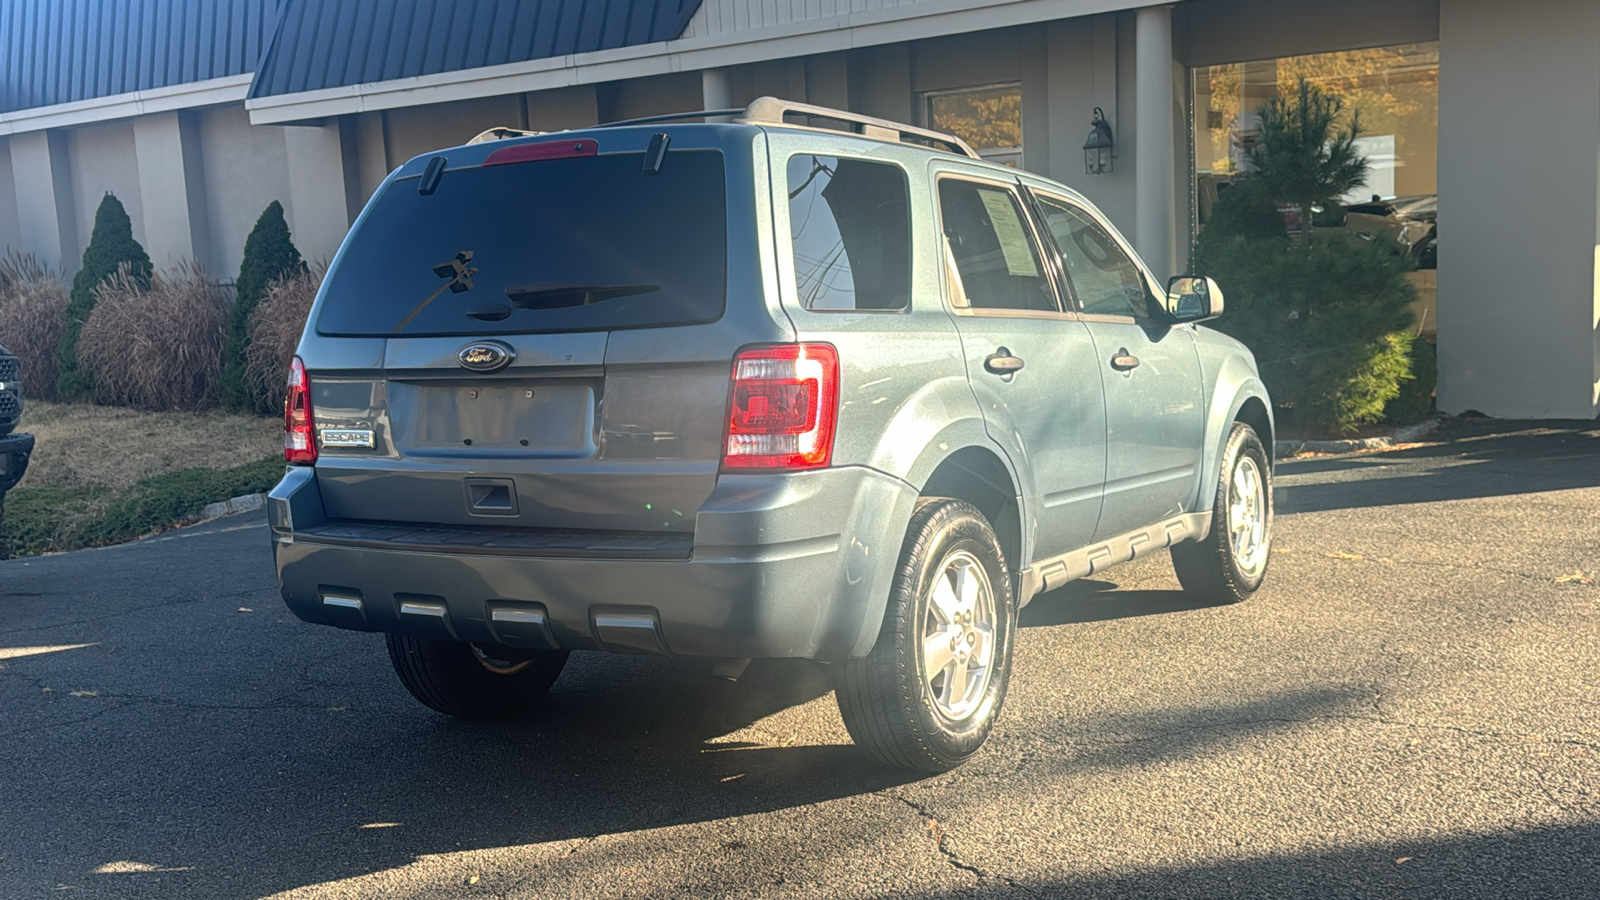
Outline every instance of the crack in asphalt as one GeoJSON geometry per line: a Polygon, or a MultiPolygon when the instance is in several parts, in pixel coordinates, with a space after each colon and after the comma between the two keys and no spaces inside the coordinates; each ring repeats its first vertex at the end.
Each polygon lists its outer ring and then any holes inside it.
{"type": "Polygon", "coordinates": [[[46,723],[5,732],[0,732],[0,738],[8,739],[20,735],[82,724],[133,705],[126,703],[109,707],[79,718],[60,722],[46,723]]]}
{"type": "Polygon", "coordinates": [[[884,792],[883,796],[897,801],[916,812],[927,823],[927,829],[935,840],[935,847],[949,865],[956,869],[970,874],[980,880],[989,879],[997,880],[1011,887],[1016,887],[1016,882],[1009,877],[987,871],[980,867],[967,862],[953,849],[949,846],[949,834],[943,827],[938,819],[924,806],[898,793],[884,792]]]}
{"type": "MultiPolygon", "coordinates": [[[[226,711],[249,712],[286,711],[373,713],[378,711],[348,706],[336,707],[309,704],[274,702],[258,704],[201,704],[166,698],[132,694],[122,694],[95,690],[92,695],[73,699],[94,700],[98,699],[123,701],[86,717],[67,721],[42,724],[0,733],[0,739],[31,732],[59,728],[81,723],[109,713],[143,704],[199,711],[226,711]]],[[[0,673],[0,678],[9,675],[35,687],[41,692],[65,693],[48,687],[39,679],[34,679],[18,673],[0,673]]]]}
{"type": "Polygon", "coordinates": [[[79,617],[67,622],[51,623],[4,630],[0,630],[0,638],[9,635],[79,626],[164,607],[216,600],[230,600],[234,598],[260,594],[271,593],[260,588],[244,590],[221,594],[208,594],[165,600],[94,616],[79,617]]]}

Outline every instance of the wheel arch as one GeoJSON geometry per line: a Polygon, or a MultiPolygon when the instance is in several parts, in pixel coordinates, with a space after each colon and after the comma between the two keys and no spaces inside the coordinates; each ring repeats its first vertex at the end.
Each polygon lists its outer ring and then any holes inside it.
{"type": "Polygon", "coordinates": [[[1240,422],[1250,426],[1256,433],[1267,452],[1269,469],[1275,465],[1273,449],[1274,441],[1274,422],[1265,402],[1260,396],[1247,396],[1234,413],[1231,421],[1240,422]]]}
{"type": "Polygon", "coordinates": [[[1213,389],[1207,424],[1207,435],[1201,463],[1202,477],[1197,485],[1196,504],[1206,503],[1219,477],[1221,461],[1233,423],[1243,422],[1253,428],[1262,442],[1271,465],[1275,427],[1269,397],[1264,385],[1249,371],[1240,371],[1243,360],[1231,360],[1223,368],[1213,389]]]}
{"type": "Polygon", "coordinates": [[[934,498],[952,498],[967,502],[983,514],[993,528],[1014,580],[1019,570],[1026,568],[1023,519],[1016,483],[1009,468],[995,451],[986,446],[968,445],[952,452],[941,460],[919,488],[919,501],[934,498]]]}

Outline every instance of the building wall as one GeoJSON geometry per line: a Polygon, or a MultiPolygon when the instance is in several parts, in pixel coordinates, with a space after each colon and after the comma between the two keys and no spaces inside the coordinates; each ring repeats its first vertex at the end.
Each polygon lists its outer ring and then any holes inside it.
{"type": "Polygon", "coordinates": [[[75,128],[66,132],[69,172],[78,252],[88,246],[96,211],[106,193],[113,193],[125,208],[131,220],[134,238],[144,245],[148,244],[140,192],[133,128],[130,119],[116,122],[75,128]]]}
{"type": "Polygon", "coordinates": [[[603,84],[595,86],[597,110],[601,121],[616,121],[662,114],[704,109],[702,97],[701,77],[699,72],[684,72],[603,84]]]}
{"type": "Polygon", "coordinates": [[[599,123],[596,89],[592,84],[529,93],[523,96],[526,113],[525,125],[531,129],[541,131],[553,131],[590,126],[599,123]]]}
{"type": "Polygon", "coordinates": [[[21,231],[17,213],[17,200],[12,166],[9,140],[0,138],[0,253],[13,249],[20,249],[22,245],[21,231]]]}
{"type": "Polygon", "coordinates": [[[294,212],[290,203],[288,163],[282,128],[275,126],[252,126],[242,106],[222,106],[197,112],[207,218],[210,230],[210,259],[206,259],[207,269],[223,278],[236,277],[242,260],[244,242],[259,216],[271,201],[278,200],[286,206],[286,218],[294,237],[294,212]]]}
{"type": "Polygon", "coordinates": [[[488,128],[500,126],[519,128],[526,126],[521,95],[508,95],[389,110],[383,113],[387,137],[389,168],[397,167],[413,157],[437,149],[462,144],[488,128]]]}
{"type": "Polygon", "coordinates": [[[1439,407],[1454,414],[1470,408],[1495,417],[1594,417],[1600,400],[1600,224],[1600,5],[1538,0],[1507,4],[1494,0],[1446,0],[1441,9],[1438,330],[1440,365],[1439,407]]]}

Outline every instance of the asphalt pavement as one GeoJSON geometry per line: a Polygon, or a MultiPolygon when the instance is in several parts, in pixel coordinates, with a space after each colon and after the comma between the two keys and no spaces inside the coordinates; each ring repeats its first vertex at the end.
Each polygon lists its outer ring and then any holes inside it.
{"type": "Polygon", "coordinates": [[[1163,553],[1040,597],[1024,612],[1010,697],[987,749],[947,776],[916,778],[878,768],[851,747],[832,701],[829,667],[798,661],[757,661],[736,685],[711,679],[707,662],[577,653],[538,714],[512,722],[463,725],[416,705],[391,673],[381,637],[300,624],[278,599],[262,514],[238,515],[120,547],[0,563],[0,897],[319,898],[741,896],[772,897],[1600,897],[1600,423],[1456,422],[1412,449],[1280,463],[1275,547],[1266,587],[1245,605],[1210,607],[1184,597],[1163,553]]]}

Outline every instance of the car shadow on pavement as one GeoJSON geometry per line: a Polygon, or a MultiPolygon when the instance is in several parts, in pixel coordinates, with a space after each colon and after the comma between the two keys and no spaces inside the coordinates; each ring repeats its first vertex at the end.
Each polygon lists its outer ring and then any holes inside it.
{"type": "Polygon", "coordinates": [[[1097,579],[1081,579],[1035,597],[1020,613],[1019,625],[1024,628],[1086,623],[1189,611],[1227,605],[1223,603],[1197,598],[1181,590],[1119,590],[1119,583],[1097,579]]]}
{"type": "Polygon", "coordinates": [[[1283,461],[1278,464],[1279,487],[1274,495],[1278,513],[1286,514],[1500,496],[1600,486],[1600,420],[1518,422],[1488,419],[1463,419],[1450,422],[1428,438],[1431,443],[1391,451],[1283,461]],[[1319,476],[1313,484],[1284,484],[1289,477],[1310,475],[1319,476]]]}
{"type": "MultiPolygon", "coordinates": [[[[908,783],[918,777],[886,769],[851,745],[836,717],[819,725],[815,709],[777,723],[785,711],[827,697],[833,686],[829,667],[800,660],[757,660],[737,684],[710,678],[710,662],[579,653],[540,709],[523,719],[459,722],[416,705],[390,676],[381,640],[346,633],[306,636],[342,647],[325,668],[285,666],[279,677],[296,692],[264,707],[212,705],[187,698],[204,696],[204,676],[171,662],[172,699],[115,706],[75,733],[73,751],[51,757],[36,776],[50,779],[47,807],[72,811],[43,822],[0,813],[0,822],[27,831],[26,845],[51,847],[42,863],[77,895],[253,897],[395,869],[432,854],[566,842],[803,807],[908,783]]],[[[18,853],[0,853],[0,895],[17,872],[18,853]]],[[[111,691],[89,701],[124,702],[111,691]]]]}

